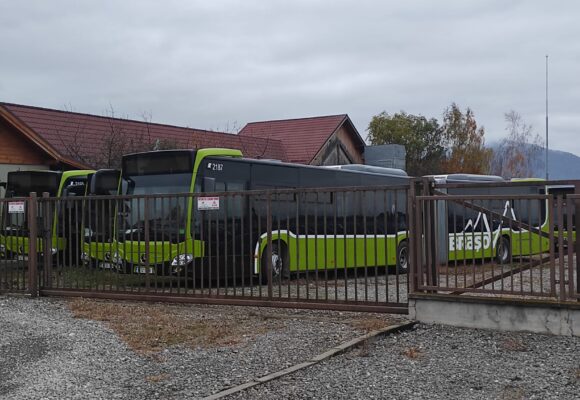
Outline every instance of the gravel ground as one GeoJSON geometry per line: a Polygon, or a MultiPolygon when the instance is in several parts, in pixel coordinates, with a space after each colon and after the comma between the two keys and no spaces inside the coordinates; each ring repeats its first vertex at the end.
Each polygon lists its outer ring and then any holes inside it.
{"type": "MultiPolygon", "coordinates": [[[[102,322],[73,318],[65,301],[56,299],[33,299],[0,296],[0,399],[168,399],[199,398],[304,361],[363,332],[347,322],[368,318],[369,314],[215,306],[170,306],[184,309],[184,318],[233,317],[240,314],[256,313],[274,324],[273,328],[233,345],[203,348],[170,347],[158,353],[146,355],[136,353],[128,347],[102,322]]],[[[391,335],[291,375],[232,396],[237,399],[307,398],[484,399],[580,399],[580,339],[523,333],[508,333],[425,325],[418,325],[415,329],[391,335]]],[[[388,317],[393,322],[400,322],[400,317],[388,317]]]]}
{"type": "MultiPolygon", "coordinates": [[[[239,314],[254,313],[266,319],[271,329],[258,335],[248,334],[244,340],[234,345],[193,349],[182,346],[174,346],[152,355],[140,355],[129,349],[105,323],[73,318],[65,300],[41,298],[0,297],[0,398],[13,400],[22,399],[108,399],[112,398],[135,399],[166,399],[199,398],[304,361],[340,343],[365,333],[352,325],[353,321],[369,319],[369,314],[346,313],[319,311],[269,309],[262,308],[190,305],[170,307],[183,309],[184,318],[207,318],[209,314],[232,318],[239,314]]],[[[376,316],[372,317],[397,321],[396,317],[376,316]]]]}
{"type": "Polygon", "coordinates": [[[580,399],[580,338],[560,337],[523,333],[503,333],[483,330],[463,329],[439,326],[417,325],[414,330],[403,332],[382,338],[365,348],[355,350],[276,381],[250,389],[230,398],[241,399],[311,398],[324,399],[364,399],[377,398],[412,399],[580,399]]]}

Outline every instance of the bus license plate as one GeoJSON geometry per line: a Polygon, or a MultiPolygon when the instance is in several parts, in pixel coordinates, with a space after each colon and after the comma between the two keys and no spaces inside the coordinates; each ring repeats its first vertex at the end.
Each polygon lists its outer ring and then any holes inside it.
{"type": "Polygon", "coordinates": [[[153,272],[153,267],[144,267],[138,266],[140,267],[134,267],[134,271],[135,273],[144,274],[152,274],[153,272]]]}
{"type": "Polygon", "coordinates": [[[107,262],[100,262],[99,264],[99,268],[102,269],[113,269],[113,265],[111,263],[107,262]]]}
{"type": "Polygon", "coordinates": [[[28,261],[28,255],[24,255],[20,254],[17,256],[17,260],[22,261],[28,261]]]}

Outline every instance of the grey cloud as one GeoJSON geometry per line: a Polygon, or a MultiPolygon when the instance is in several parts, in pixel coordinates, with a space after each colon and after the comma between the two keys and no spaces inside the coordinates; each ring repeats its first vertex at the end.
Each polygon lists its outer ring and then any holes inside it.
{"type": "Polygon", "coordinates": [[[498,140],[505,132],[503,114],[514,108],[543,135],[544,85],[544,55],[550,52],[551,146],[580,153],[580,143],[570,141],[578,132],[577,104],[580,99],[580,79],[577,73],[580,29],[575,20],[580,8],[575,2],[553,4],[541,1],[502,2],[426,1],[402,2],[341,1],[218,1],[204,2],[168,1],[82,2],[57,0],[0,3],[1,62],[0,67],[0,100],[58,108],[70,103],[76,111],[101,114],[112,104],[118,114],[138,119],[144,110],[152,113],[154,121],[204,128],[220,128],[237,121],[238,126],[250,121],[329,114],[348,113],[363,136],[371,117],[381,111],[395,112],[401,110],[438,118],[452,101],[475,111],[478,122],[486,127],[488,141],[498,140]]]}

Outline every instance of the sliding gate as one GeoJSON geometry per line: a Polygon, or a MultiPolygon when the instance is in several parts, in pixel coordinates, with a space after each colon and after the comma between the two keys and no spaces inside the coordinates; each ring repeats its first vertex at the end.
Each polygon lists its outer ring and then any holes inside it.
{"type": "Polygon", "coordinates": [[[508,298],[520,301],[579,301],[580,262],[576,255],[580,249],[576,237],[576,212],[580,206],[580,195],[574,194],[576,189],[572,184],[568,194],[550,192],[550,187],[544,183],[524,183],[481,185],[437,185],[430,194],[417,196],[413,204],[411,248],[411,258],[414,272],[411,281],[412,292],[449,296],[476,296],[508,298]]]}
{"type": "Polygon", "coordinates": [[[408,187],[358,187],[354,188],[222,192],[204,195],[180,194],[157,195],[72,197],[63,199],[43,197],[25,199],[22,231],[11,231],[9,225],[2,226],[8,240],[26,242],[27,246],[5,253],[0,264],[0,277],[20,275],[17,287],[12,279],[9,288],[20,288],[34,294],[162,301],[331,309],[407,313],[409,234],[407,227],[408,187]],[[9,262],[19,266],[13,274],[8,268],[9,262]]]}

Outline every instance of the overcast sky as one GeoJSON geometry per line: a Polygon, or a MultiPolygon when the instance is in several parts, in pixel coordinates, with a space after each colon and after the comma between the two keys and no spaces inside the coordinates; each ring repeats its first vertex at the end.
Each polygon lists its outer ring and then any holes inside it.
{"type": "Polygon", "coordinates": [[[275,1],[271,0],[217,1],[154,1],[0,0],[0,101],[104,115],[111,105],[117,115],[141,120],[144,113],[152,116],[152,121],[199,128],[231,131],[253,121],[348,113],[364,138],[371,117],[383,111],[393,113],[401,110],[440,119],[443,111],[451,102],[473,109],[478,123],[484,126],[488,143],[501,138],[505,133],[504,112],[514,109],[544,137],[545,99],[545,55],[549,53],[550,147],[580,153],[580,2],[520,1],[275,1]]]}

